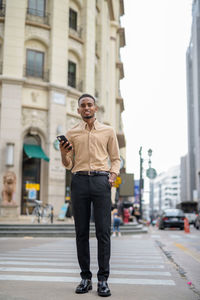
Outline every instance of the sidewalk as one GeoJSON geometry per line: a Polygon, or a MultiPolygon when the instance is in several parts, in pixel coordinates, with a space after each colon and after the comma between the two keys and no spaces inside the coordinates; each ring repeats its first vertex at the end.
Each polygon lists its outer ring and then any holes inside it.
{"type": "MultiPolygon", "coordinates": [[[[28,216],[23,215],[19,216],[19,218],[7,219],[9,218],[4,217],[0,217],[0,224],[32,224],[31,220],[31,216],[28,216]]],[[[53,225],[54,224],[74,224],[74,222],[73,218],[65,218],[65,220],[61,221],[63,220],[58,220],[57,217],[54,217],[53,225]]],[[[38,224],[37,222],[36,224],[38,224]]]]}

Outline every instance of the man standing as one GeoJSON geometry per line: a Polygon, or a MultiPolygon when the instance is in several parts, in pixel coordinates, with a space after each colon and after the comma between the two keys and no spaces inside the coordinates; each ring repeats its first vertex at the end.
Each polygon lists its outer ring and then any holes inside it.
{"type": "Polygon", "coordinates": [[[98,282],[98,287],[97,291],[99,296],[110,296],[111,294],[107,281],[109,274],[110,247],[111,207],[111,187],[114,183],[119,172],[120,162],[119,150],[116,135],[112,127],[100,123],[96,120],[95,115],[97,108],[94,96],[87,94],[83,94],[78,100],[78,113],[82,116],[82,121],[67,132],[68,143],[61,142],[60,147],[63,165],[68,169],[72,169],[71,195],[73,212],[75,222],[77,253],[78,259],[81,271],[80,275],[82,279],[75,292],[79,294],[85,293],[92,289],[92,274],[90,270],[89,230],[91,207],[91,203],[93,203],[95,225],[98,244],[98,263],[99,269],[97,274],[98,282]],[[69,146],[72,146],[72,150],[69,150],[69,146]],[[110,167],[107,160],[110,159],[110,167]]]}

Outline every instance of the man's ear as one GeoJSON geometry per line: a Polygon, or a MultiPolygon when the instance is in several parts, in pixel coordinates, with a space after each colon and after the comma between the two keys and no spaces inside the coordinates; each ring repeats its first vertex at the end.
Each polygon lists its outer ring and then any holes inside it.
{"type": "Polygon", "coordinates": [[[78,106],[77,111],[79,115],[80,113],[79,107],[78,106]]]}
{"type": "Polygon", "coordinates": [[[98,107],[95,103],[95,112],[99,111],[98,110],[98,107]]]}

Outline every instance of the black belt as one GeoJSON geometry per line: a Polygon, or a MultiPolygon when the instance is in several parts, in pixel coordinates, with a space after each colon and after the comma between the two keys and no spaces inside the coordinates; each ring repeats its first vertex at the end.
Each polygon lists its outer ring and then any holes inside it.
{"type": "Polygon", "coordinates": [[[109,174],[109,172],[103,171],[77,171],[79,172],[74,172],[73,175],[80,175],[95,176],[108,176],[109,174]]]}

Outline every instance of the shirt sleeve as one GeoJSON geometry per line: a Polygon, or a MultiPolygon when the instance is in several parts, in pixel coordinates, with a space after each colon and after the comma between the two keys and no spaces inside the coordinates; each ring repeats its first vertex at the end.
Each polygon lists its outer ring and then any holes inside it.
{"type": "MultiPolygon", "coordinates": [[[[66,156],[69,161],[69,164],[67,165],[62,164],[64,165],[64,166],[67,170],[71,170],[73,167],[73,163],[74,153],[73,149],[67,153],[66,156]]],[[[73,148],[73,143],[71,137],[70,132],[67,132],[66,136],[69,141],[72,145],[73,148]]]]}
{"type": "Polygon", "coordinates": [[[120,159],[119,148],[117,138],[115,133],[113,129],[111,127],[111,131],[108,143],[108,153],[110,158],[111,164],[110,172],[112,172],[118,175],[119,174],[120,166],[120,159]]]}

